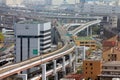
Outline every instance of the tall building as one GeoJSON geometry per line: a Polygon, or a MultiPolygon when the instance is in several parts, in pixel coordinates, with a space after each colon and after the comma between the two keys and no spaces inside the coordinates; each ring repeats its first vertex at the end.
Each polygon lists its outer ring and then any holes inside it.
{"type": "Polygon", "coordinates": [[[23,0],[2,0],[2,3],[8,6],[18,6],[22,4],[23,0]]]}
{"type": "Polygon", "coordinates": [[[85,0],[80,0],[80,9],[81,7],[80,12],[82,13],[84,9],[85,0]]]}
{"type": "Polygon", "coordinates": [[[32,57],[38,56],[39,55],[50,51],[51,49],[51,23],[49,22],[31,21],[23,21],[25,22],[20,22],[15,25],[16,26],[15,28],[16,44],[16,48],[15,46],[16,50],[15,49],[16,56],[16,62],[18,62],[28,59],[32,57]]]}
{"type": "Polygon", "coordinates": [[[80,0],[80,3],[85,3],[85,0],[80,0]]]}
{"type": "Polygon", "coordinates": [[[48,5],[52,5],[52,0],[45,0],[45,4],[48,5]]]}

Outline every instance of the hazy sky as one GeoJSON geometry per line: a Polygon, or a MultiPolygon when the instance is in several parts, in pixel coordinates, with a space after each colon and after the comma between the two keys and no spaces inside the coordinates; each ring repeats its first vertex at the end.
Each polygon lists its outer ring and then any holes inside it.
{"type": "MultiPolygon", "coordinates": [[[[64,2],[62,1],[64,0],[51,0],[54,2],[51,2],[55,5],[58,5],[64,2]]],[[[66,0],[68,3],[73,4],[76,2],[74,1],[78,2],[80,0],[66,0]]]]}

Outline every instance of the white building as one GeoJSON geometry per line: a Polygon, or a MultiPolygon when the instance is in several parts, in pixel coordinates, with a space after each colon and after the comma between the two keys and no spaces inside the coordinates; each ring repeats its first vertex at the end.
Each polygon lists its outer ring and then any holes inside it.
{"type": "Polygon", "coordinates": [[[110,16],[109,19],[109,23],[111,26],[111,28],[117,28],[118,24],[118,17],[116,16],[110,16]]]}
{"type": "Polygon", "coordinates": [[[20,6],[22,4],[23,0],[2,0],[2,3],[8,6],[20,6]]]}
{"type": "Polygon", "coordinates": [[[16,46],[16,62],[19,62],[27,59],[33,57],[37,56],[43,53],[45,53],[51,50],[51,24],[50,22],[46,22],[32,21],[23,21],[25,22],[20,22],[15,25],[16,27],[15,26],[16,46]]]}
{"type": "Polygon", "coordinates": [[[104,13],[105,14],[109,14],[120,13],[120,6],[116,6],[106,5],[101,5],[93,4],[95,5],[91,4],[85,3],[83,7],[79,7],[79,10],[83,12],[84,13],[89,13],[93,14],[91,13],[96,14],[100,14],[104,13]]]}

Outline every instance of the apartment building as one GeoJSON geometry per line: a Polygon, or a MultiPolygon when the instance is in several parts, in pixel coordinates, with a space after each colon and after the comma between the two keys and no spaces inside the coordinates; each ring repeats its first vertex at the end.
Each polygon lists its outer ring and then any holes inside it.
{"type": "Polygon", "coordinates": [[[98,80],[98,77],[97,76],[101,74],[102,68],[102,61],[98,60],[94,61],[96,60],[84,60],[83,63],[83,71],[84,79],[87,80],[98,80]]]}
{"type": "Polygon", "coordinates": [[[74,37],[75,42],[77,46],[84,46],[88,47],[93,50],[96,50],[96,41],[94,40],[90,37],[74,37]]]}
{"type": "Polygon", "coordinates": [[[119,59],[120,55],[120,44],[119,37],[117,36],[115,36],[103,42],[103,56],[102,54],[103,61],[107,61],[105,62],[112,61],[120,61],[120,57],[119,59]]]}
{"type": "Polygon", "coordinates": [[[106,62],[104,63],[103,61],[102,67],[102,71],[100,75],[98,75],[100,80],[120,80],[120,61],[112,61],[110,62],[106,62]]]}

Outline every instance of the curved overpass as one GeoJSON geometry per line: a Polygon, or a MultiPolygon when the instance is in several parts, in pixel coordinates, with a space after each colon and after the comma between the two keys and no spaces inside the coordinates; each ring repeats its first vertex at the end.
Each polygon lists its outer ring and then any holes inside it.
{"type": "MultiPolygon", "coordinates": [[[[70,39],[67,35],[66,37],[65,34],[68,32],[62,27],[56,27],[58,30],[61,36],[61,38],[63,41],[65,45],[62,49],[61,47],[61,49],[49,54],[43,55],[33,58],[30,59],[22,62],[7,66],[8,67],[0,68],[0,79],[3,79],[12,75],[16,74],[20,72],[31,68],[37,66],[41,64],[46,63],[49,61],[51,61],[62,57],[66,55],[70,54],[74,51],[75,47],[74,45],[69,43],[70,39]]],[[[33,15],[32,16],[32,18],[37,19],[39,19],[41,16],[35,14],[33,15]]],[[[83,26],[81,27],[85,27],[89,25],[87,24],[83,26]]],[[[31,17],[30,15],[26,15],[26,16],[31,18],[31,17]]],[[[20,14],[16,13],[17,16],[20,14]]],[[[25,17],[24,14],[23,16],[25,17]]],[[[90,24],[92,24],[91,22],[90,24]]],[[[22,16],[22,13],[21,14],[22,16]]]]}
{"type": "Polygon", "coordinates": [[[10,76],[25,70],[36,66],[47,62],[61,57],[65,55],[70,54],[72,51],[73,53],[73,51],[75,47],[75,46],[72,47],[69,49],[63,52],[56,54],[55,54],[51,56],[46,57],[46,55],[43,59],[39,58],[40,59],[35,61],[29,60],[27,60],[31,63],[24,64],[24,62],[16,64],[15,67],[13,64],[13,66],[9,68],[9,67],[4,70],[5,69],[0,70],[0,79],[3,79],[10,76]],[[13,69],[10,69],[11,68],[13,69]]]}
{"type": "Polygon", "coordinates": [[[92,21],[85,24],[77,28],[71,32],[74,36],[78,34],[77,33],[83,30],[92,25],[97,24],[101,22],[101,20],[94,20],[96,21],[92,21]]]}
{"type": "Polygon", "coordinates": [[[63,41],[65,45],[60,49],[54,52],[46,54],[47,55],[43,55],[33,58],[30,59],[22,62],[11,65],[1,68],[0,69],[0,79],[3,79],[15,74],[19,73],[20,72],[31,68],[37,66],[41,64],[46,63],[49,61],[50,61],[63,57],[65,55],[71,54],[74,50],[75,48],[74,44],[70,44],[69,42],[70,40],[68,39],[71,39],[67,36],[65,36],[66,32],[67,31],[63,29],[65,28],[59,27],[55,27],[57,28],[59,32],[62,37],[61,38],[63,41]]]}
{"type": "Polygon", "coordinates": [[[65,27],[66,30],[68,31],[70,27],[76,26],[80,26],[85,24],[83,23],[69,23],[71,24],[66,24],[65,27]]]}
{"type": "MultiPolygon", "coordinates": [[[[31,80],[36,80],[41,79],[42,75],[42,74],[39,75],[30,79],[31,80]]],[[[52,69],[46,72],[47,77],[48,76],[52,74],[53,74],[54,70],[52,69]]],[[[57,71],[57,72],[61,70],[63,66],[61,65],[55,68],[58,68],[56,69],[57,71]]],[[[66,61],[65,66],[69,65],[69,63],[70,62],[66,61]]],[[[75,56],[74,56],[71,61],[73,62],[75,58],[75,56]]]]}

